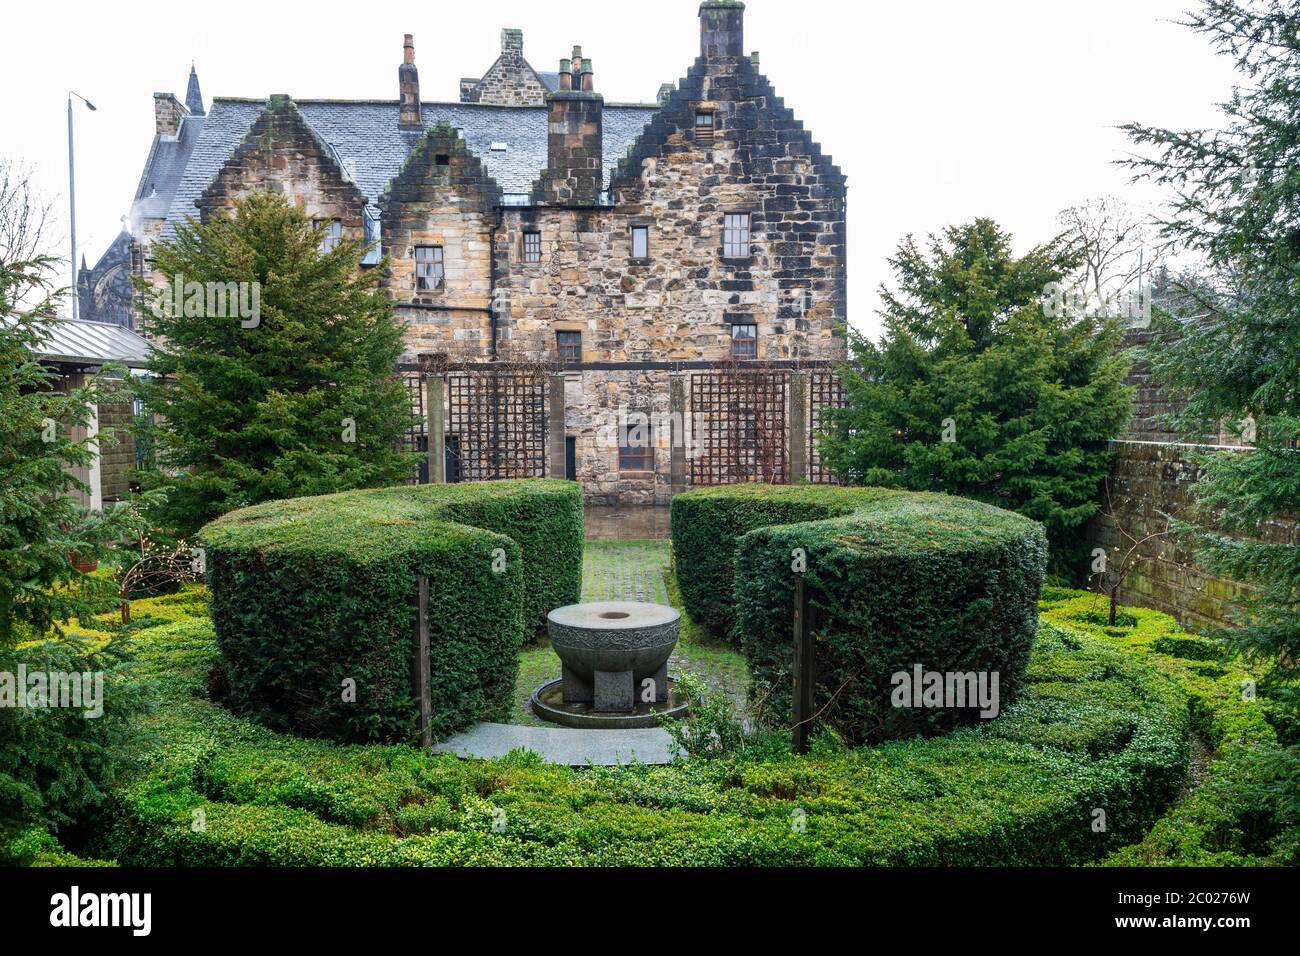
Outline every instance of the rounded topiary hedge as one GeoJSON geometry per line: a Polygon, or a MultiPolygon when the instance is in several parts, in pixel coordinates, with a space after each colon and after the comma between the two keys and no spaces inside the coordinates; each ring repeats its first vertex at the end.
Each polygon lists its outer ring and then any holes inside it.
{"type": "Polygon", "coordinates": [[[893,675],[921,666],[924,671],[998,673],[999,707],[1006,708],[1021,686],[1037,622],[1036,604],[1045,568],[1047,548],[1043,527],[1030,519],[979,502],[943,495],[878,489],[813,486],[732,485],[688,492],[673,498],[671,516],[675,569],[686,608],[693,621],[741,646],[752,672],[751,692],[774,720],[789,720],[793,661],[792,616],[794,586],[793,553],[800,548],[806,557],[805,579],[817,642],[817,683],[814,709],[820,719],[854,743],[945,731],[978,718],[978,708],[925,708],[892,706],[893,675]]]}
{"type": "Polygon", "coordinates": [[[206,527],[198,536],[206,554],[212,613],[222,658],[221,679],[229,706],[270,726],[306,735],[353,741],[413,740],[419,708],[412,691],[416,578],[428,576],[433,734],[441,738],[482,719],[503,718],[511,706],[521,642],[544,625],[547,610],[579,600],[583,536],[581,488],[573,482],[533,480],[401,487],[272,502],[230,513],[206,527]]]}

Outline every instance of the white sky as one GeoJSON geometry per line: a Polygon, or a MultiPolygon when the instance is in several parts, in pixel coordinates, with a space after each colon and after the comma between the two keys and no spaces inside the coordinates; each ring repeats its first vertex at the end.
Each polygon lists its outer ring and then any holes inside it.
{"type": "MultiPolygon", "coordinates": [[[[1142,209],[1158,198],[1111,163],[1128,149],[1117,125],[1134,119],[1174,127],[1213,125],[1236,77],[1228,60],[1213,55],[1203,38],[1174,23],[1195,0],[901,0],[891,3],[747,0],[745,49],[760,51],[762,71],[849,177],[849,310],[853,325],[873,335],[879,328],[876,287],[890,277],[886,260],[901,237],[988,214],[1013,233],[1019,250],[1052,236],[1058,210],[1109,192],[1142,209]]],[[[610,101],[651,101],[660,83],[680,79],[698,53],[698,0],[409,2],[188,2],[94,3],[49,0],[6,4],[0,30],[0,155],[33,165],[39,185],[56,204],[58,248],[67,256],[66,90],[70,87],[96,103],[97,112],[76,109],[78,250],[92,266],[122,226],[152,138],[154,91],[171,91],[183,99],[191,59],[197,66],[206,104],[221,96],[396,99],[403,33],[414,33],[423,100],[455,101],[460,76],[482,75],[499,51],[499,31],[507,26],[524,30],[525,55],[538,70],[553,70],[576,42],[594,62],[597,89],[610,101]]]]}

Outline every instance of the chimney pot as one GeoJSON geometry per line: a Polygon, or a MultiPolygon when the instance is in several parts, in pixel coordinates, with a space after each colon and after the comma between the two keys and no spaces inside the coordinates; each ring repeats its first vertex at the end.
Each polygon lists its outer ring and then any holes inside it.
{"type": "Polygon", "coordinates": [[[403,62],[399,67],[399,126],[421,128],[420,101],[418,71],[414,63],[414,52],[413,35],[408,34],[404,36],[403,62]]]}
{"type": "Polygon", "coordinates": [[[699,9],[701,24],[701,56],[710,60],[743,58],[743,17],[745,6],[740,0],[704,0],[699,9]]]}
{"type": "Polygon", "coordinates": [[[572,74],[571,69],[572,65],[570,59],[561,59],[559,71],[559,89],[565,91],[572,90],[572,74]]]}

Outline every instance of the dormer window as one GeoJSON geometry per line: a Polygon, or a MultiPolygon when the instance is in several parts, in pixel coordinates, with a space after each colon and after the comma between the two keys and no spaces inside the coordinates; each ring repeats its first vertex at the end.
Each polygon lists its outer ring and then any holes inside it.
{"type": "Polygon", "coordinates": [[[340,219],[322,220],[314,220],[314,225],[321,230],[321,240],[319,246],[320,251],[324,254],[332,251],[342,242],[342,224],[340,219]]]}
{"type": "Polygon", "coordinates": [[[417,246],[415,249],[416,291],[434,291],[443,289],[445,281],[443,246],[417,246]]]}
{"type": "Polygon", "coordinates": [[[698,110],[695,115],[695,141],[700,142],[713,142],[715,130],[715,113],[710,110],[698,110]]]}

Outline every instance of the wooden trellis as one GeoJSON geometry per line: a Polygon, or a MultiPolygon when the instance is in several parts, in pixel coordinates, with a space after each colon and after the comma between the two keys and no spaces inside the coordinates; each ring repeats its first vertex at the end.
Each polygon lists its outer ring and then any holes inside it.
{"type": "Polygon", "coordinates": [[[699,453],[690,459],[691,483],[696,487],[747,482],[789,483],[787,409],[790,372],[737,364],[694,374],[691,379],[690,408],[701,431],[699,453]]]}
{"type": "MultiPolygon", "coordinates": [[[[418,373],[403,373],[403,379],[414,420],[403,437],[402,450],[406,452],[427,452],[428,446],[427,421],[425,411],[423,376],[418,373]]],[[[427,454],[413,470],[408,482],[410,484],[422,484],[428,482],[428,465],[427,454]]]]}
{"type": "Polygon", "coordinates": [[[547,375],[541,366],[510,365],[505,367],[449,371],[446,377],[447,410],[446,433],[449,447],[457,457],[454,470],[458,480],[467,481],[544,477],[546,469],[547,375]]]}
{"type": "Polygon", "coordinates": [[[808,374],[809,413],[808,418],[808,480],[813,483],[840,484],[841,480],[823,464],[817,446],[817,440],[826,422],[825,409],[830,408],[842,408],[845,403],[844,389],[838,374],[834,369],[812,369],[808,374]]]}

